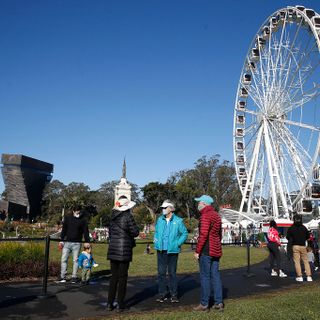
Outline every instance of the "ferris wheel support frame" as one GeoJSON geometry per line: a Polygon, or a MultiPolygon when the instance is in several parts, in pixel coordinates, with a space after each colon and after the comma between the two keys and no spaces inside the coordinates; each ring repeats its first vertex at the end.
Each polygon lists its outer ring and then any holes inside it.
{"type": "Polygon", "coordinates": [[[284,192],[280,178],[276,160],[273,152],[272,151],[269,133],[268,123],[266,119],[263,120],[264,132],[264,138],[266,149],[267,161],[269,169],[269,176],[271,185],[272,197],[272,201],[274,217],[277,218],[279,217],[279,211],[277,195],[277,188],[279,191],[280,199],[282,203],[284,210],[285,217],[289,217],[289,215],[287,203],[284,197],[284,192]]]}

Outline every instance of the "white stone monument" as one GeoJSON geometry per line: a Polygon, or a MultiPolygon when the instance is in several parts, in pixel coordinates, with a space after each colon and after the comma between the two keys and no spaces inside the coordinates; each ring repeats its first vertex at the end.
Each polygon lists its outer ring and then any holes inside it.
{"type": "Polygon", "coordinates": [[[131,186],[128,182],[126,176],[126,162],[124,158],[122,173],[122,176],[120,180],[120,182],[115,188],[115,203],[118,201],[119,197],[124,196],[126,196],[131,202],[131,186]]]}

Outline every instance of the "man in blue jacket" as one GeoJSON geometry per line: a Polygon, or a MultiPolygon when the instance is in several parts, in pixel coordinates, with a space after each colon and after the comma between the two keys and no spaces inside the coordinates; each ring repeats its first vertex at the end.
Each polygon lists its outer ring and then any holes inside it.
{"type": "Polygon", "coordinates": [[[158,277],[159,295],[157,301],[161,303],[167,300],[167,295],[168,295],[166,283],[166,274],[168,269],[169,283],[169,291],[171,298],[171,302],[175,303],[179,302],[177,295],[177,281],[176,272],[178,256],[181,250],[181,246],[186,240],[188,236],[188,232],[183,222],[183,219],[177,216],[174,212],[175,208],[173,202],[166,200],[161,204],[162,214],[158,219],[156,224],[154,238],[154,247],[157,251],[158,277]]]}

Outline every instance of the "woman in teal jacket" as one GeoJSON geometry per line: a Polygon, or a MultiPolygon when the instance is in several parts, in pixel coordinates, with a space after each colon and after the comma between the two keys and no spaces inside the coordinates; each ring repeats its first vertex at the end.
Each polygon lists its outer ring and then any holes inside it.
{"type": "Polygon", "coordinates": [[[179,302],[177,295],[177,281],[176,272],[178,256],[181,250],[181,246],[186,240],[188,236],[188,232],[181,218],[174,214],[174,204],[169,200],[165,200],[161,206],[162,210],[162,215],[158,218],[155,229],[154,240],[154,247],[157,251],[158,277],[159,293],[157,301],[162,303],[166,300],[168,295],[166,283],[166,274],[168,269],[169,283],[169,291],[171,298],[171,302],[174,303],[179,302]]]}

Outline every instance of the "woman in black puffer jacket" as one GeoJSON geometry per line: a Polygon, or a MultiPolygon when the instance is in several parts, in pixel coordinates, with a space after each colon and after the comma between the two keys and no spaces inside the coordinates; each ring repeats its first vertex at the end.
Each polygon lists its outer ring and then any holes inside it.
{"type": "Polygon", "coordinates": [[[119,311],[123,311],[125,309],[125,305],[124,301],[126,293],[127,281],[129,265],[132,260],[132,250],[135,244],[134,238],[139,235],[139,230],[129,209],[134,208],[135,202],[129,200],[123,196],[117,201],[113,211],[109,231],[109,235],[110,241],[107,255],[107,259],[110,260],[111,274],[108,297],[108,310],[113,310],[114,306],[114,302],[118,286],[118,295],[117,293],[118,307],[119,311]]]}

